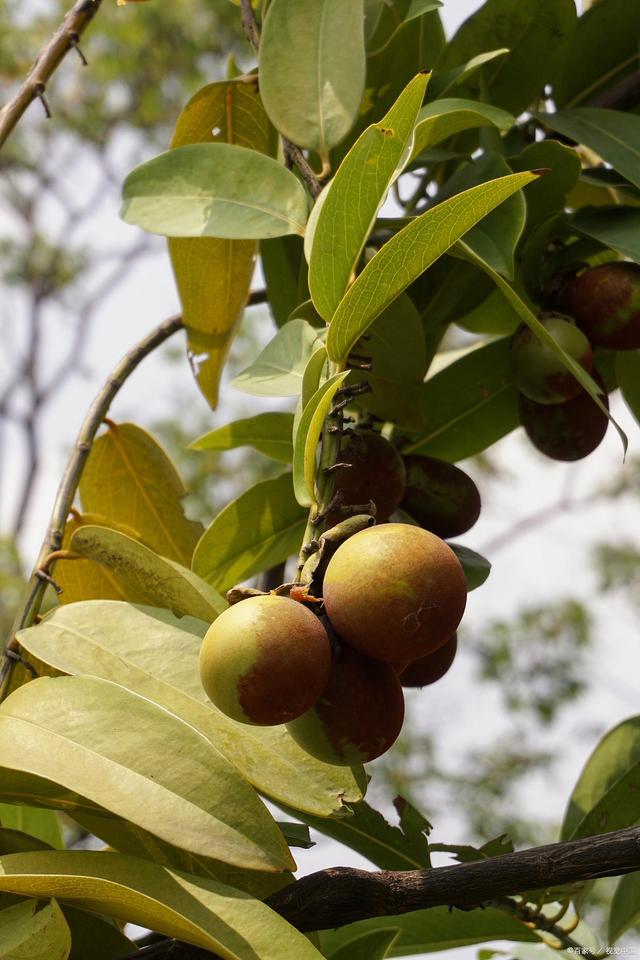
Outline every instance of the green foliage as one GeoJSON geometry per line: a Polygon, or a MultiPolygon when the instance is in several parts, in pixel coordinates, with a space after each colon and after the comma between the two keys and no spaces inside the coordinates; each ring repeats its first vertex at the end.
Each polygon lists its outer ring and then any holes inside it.
{"type": "Polygon", "coordinates": [[[293,424],[293,415],[286,413],[263,413],[252,417],[238,420],[209,432],[191,443],[190,449],[204,451],[214,450],[219,451],[234,449],[241,446],[250,446],[267,456],[281,463],[291,463],[293,456],[292,434],[293,424]]]}
{"type": "Polygon", "coordinates": [[[0,957],[4,960],[17,960],[21,957],[28,957],[32,960],[67,960],[71,947],[71,935],[63,914],[55,899],[38,911],[38,901],[30,898],[0,911],[0,957]]]}

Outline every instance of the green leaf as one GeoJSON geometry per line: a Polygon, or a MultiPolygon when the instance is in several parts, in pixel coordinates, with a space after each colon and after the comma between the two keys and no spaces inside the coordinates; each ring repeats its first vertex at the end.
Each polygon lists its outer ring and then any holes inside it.
{"type": "Polygon", "coordinates": [[[65,904],[63,908],[64,917],[71,932],[72,943],[69,960],[115,960],[129,956],[134,953],[136,948],[135,944],[120,932],[115,923],[91,913],[71,907],[65,904]]]}
{"type": "Polygon", "coordinates": [[[442,98],[458,86],[463,84],[470,77],[486,64],[509,53],[508,47],[490,50],[472,57],[467,61],[447,69],[443,71],[439,69],[435,71],[429,93],[429,97],[434,100],[442,98]]]}
{"type": "Polygon", "coordinates": [[[471,352],[432,377],[424,385],[422,396],[422,407],[425,430],[422,436],[406,448],[403,453],[427,455],[454,462],[480,453],[519,425],[518,392],[513,382],[510,346],[509,338],[503,338],[471,352]]]}
{"type": "Polygon", "coordinates": [[[249,148],[220,142],[216,143],[199,143],[175,148],[141,165],[129,174],[123,186],[121,215],[125,222],[139,226],[145,231],[171,237],[213,237],[236,240],[276,237],[288,234],[303,234],[308,212],[307,195],[300,181],[278,161],[249,148]]]}
{"type": "Polygon", "coordinates": [[[428,845],[424,831],[419,831],[417,835],[406,835],[400,827],[390,825],[383,815],[364,801],[350,806],[350,815],[339,818],[318,818],[305,813],[295,815],[315,830],[354,850],[380,868],[390,870],[404,870],[421,869],[430,866],[428,845]]]}
{"type": "Polygon", "coordinates": [[[93,674],[120,684],[165,707],[198,730],[261,792],[292,807],[322,817],[344,811],[344,803],[361,799],[362,793],[349,769],[328,766],[316,760],[296,745],[283,727],[256,727],[233,722],[209,702],[201,684],[199,670],[199,649],[208,624],[188,618],[177,619],[167,611],[135,607],[125,603],[109,601],[93,601],[57,608],[39,626],[20,632],[20,642],[24,649],[50,668],[65,674],[93,674]]]}
{"type": "Polygon", "coordinates": [[[193,559],[193,569],[201,577],[221,592],[242,581],[287,559],[300,545],[306,522],[306,511],[295,501],[291,474],[285,473],[275,478],[259,482],[239,496],[221,511],[206,530],[196,548],[193,559]],[[249,516],[252,523],[246,523],[249,516]]]}
{"type": "Polygon", "coordinates": [[[605,161],[637,187],[640,187],[640,118],[632,113],[602,108],[576,108],[562,110],[552,113],[541,113],[536,115],[548,127],[593,150],[605,161]]]}
{"type": "Polygon", "coordinates": [[[460,318],[455,320],[457,326],[471,333],[498,336],[508,336],[514,333],[520,324],[520,320],[518,316],[499,291],[493,290],[484,301],[460,318]]]}
{"type": "Polygon", "coordinates": [[[640,923],[640,874],[636,872],[620,878],[617,884],[610,907],[608,925],[608,940],[610,944],[615,943],[626,931],[640,923]]]}
{"type": "MultiPolygon", "coordinates": [[[[194,359],[193,366],[200,389],[213,408],[217,405],[220,376],[237,327],[238,320],[248,298],[258,244],[252,240],[232,240],[207,237],[174,237],[169,240],[169,251],[181,301],[183,319],[187,332],[189,352],[194,359]]],[[[195,143],[227,142],[269,154],[273,152],[275,138],[260,99],[256,84],[225,82],[208,84],[193,96],[179,116],[171,143],[172,148],[195,143]]]]}
{"type": "Polygon", "coordinates": [[[29,899],[0,911],[0,960],[67,960],[71,947],[71,934],[61,910],[55,899],[38,910],[38,900],[29,899]]]}
{"type": "Polygon", "coordinates": [[[326,158],[330,150],[346,136],[357,117],[365,81],[364,17],[363,0],[272,0],[263,25],[260,53],[260,90],[267,113],[282,135],[299,146],[315,150],[321,157],[326,158]]]}
{"type": "Polygon", "coordinates": [[[117,531],[98,526],[81,526],[72,537],[70,545],[72,550],[112,571],[122,585],[128,600],[169,609],[178,616],[189,615],[211,622],[229,606],[223,597],[188,568],[158,555],[137,541],[117,531]]]}
{"type": "Polygon", "coordinates": [[[472,188],[445,201],[418,217],[386,243],[367,265],[343,298],[330,325],[327,340],[327,349],[331,359],[338,362],[346,359],[352,348],[373,321],[406,287],[474,225],[520,188],[535,179],[536,175],[530,172],[506,176],[472,188]]]}
{"type": "Polygon", "coordinates": [[[468,78],[465,84],[466,95],[479,99],[486,99],[493,104],[517,115],[543,94],[544,87],[561,63],[563,55],[575,29],[576,11],[574,0],[520,0],[515,6],[511,0],[489,0],[464,22],[448,45],[437,69],[447,70],[485,51],[499,47],[508,49],[509,53],[484,68],[482,74],[487,96],[480,96],[482,89],[478,74],[468,78]]]}
{"type": "Polygon", "coordinates": [[[253,364],[240,373],[231,383],[236,388],[252,395],[275,397],[300,395],[302,387],[302,378],[308,361],[312,353],[322,345],[318,337],[318,331],[304,319],[293,319],[284,325],[267,345],[253,364]]]}
{"type": "Polygon", "coordinates": [[[421,74],[412,80],[386,115],[363,132],[344,159],[324,195],[315,224],[309,267],[309,286],[315,306],[326,321],[330,321],[346,289],[388,190],[400,171],[403,159],[408,159],[407,151],[429,76],[421,74]]]}
{"type": "Polygon", "coordinates": [[[636,791],[640,769],[640,717],[636,716],[624,721],[606,733],[597,745],[584,767],[571,795],[561,830],[561,840],[576,839],[629,826],[638,822],[639,817],[636,791]]]}
{"type": "Polygon", "coordinates": [[[27,806],[0,803],[0,823],[2,827],[28,835],[41,841],[52,848],[59,849],[64,849],[64,840],[59,816],[57,811],[27,806]]]}
{"type": "MultiPolygon", "coordinates": [[[[4,828],[0,828],[0,856],[13,853],[27,852],[32,850],[53,849],[51,845],[26,833],[16,830],[4,828]]],[[[3,804],[3,808],[11,805],[3,804]]]]}
{"type": "Polygon", "coordinates": [[[512,287],[486,262],[485,262],[462,241],[457,245],[465,257],[482,269],[491,278],[521,319],[532,331],[556,356],[577,380],[612,423],[619,435],[625,454],[628,446],[628,438],[601,399],[600,387],[579,363],[562,349],[546,328],[512,287]]]}
{"type": "Polygon", "coordinates": [[[515,122],[515,118],[509,113],[489,104],[458,98],[437,99],[426,105],[419,111],[412,152],[413,159],[434,145],[462,131],[479,127],[494,127],[503,132],[509,130],[515,122]]]}
{"type": "Polygon", "coordinates": [[[190,444],[189,449],[200,451],[224,451],[245,446],[250,446],[272,459],[285,464],[291,463],[293,458],[292,434],[293,422],[293,415],[285,412],[261,413],[255,416],[234,421],[205,434],[190,444]]]}
{"type": "Polygon", "coordinates": [[[151,435],[133,423],[111,424],[108,430],[95,441],[81,477],[79,489],[84,511],[101,515],[118,525],[126,525],[148,547],[163,556],[188,565],[195,545],[202,532],[202,524],[185,518],[180,500],[188,493],[168,455],[151,435]]]}
{"type": "Polygon", "coordinates": [[[624,257],[640,263],[640,208],[627,206],[605,206],[601,207],[585,207],[577,211],[571,219],[571,224],[579,233],[592,238],[615,251],[624,257]]]}
{"type": "Polygon", "coordinates": [[[438,907],[397,916],[376,918],[351,924],[334,931],[322,931],[321,938],[323,952],[328,955],[359,935],[381,929],[397,928],[401,933],[389,952],[390,957],[412,956],[496,940],[505,940],[517,942],[539,942],[535,934],[520,922],[503,911],[491,907],[469,912],[451,911],[446,907],[438,907]]]}
{"type": "Polygon", "coordinates": [[[640,0],[607,0],[592,5],[579,19],[575,33],[563,54],[561,67],[553,81],[553,98],[558,107],[571,107],[593,98],[596,94],[618,82],[636,67],[638,62],[638,37],[637,26],[640,19],[640,0]]]}
{"type": "Polygon", "coordinates": [[[266,285],[269,306],[277,326],[281,327],[287,322],[292,312],[301,301],[308,297],[307,270],[304,254],[302,237],[295,235],[263,240],[260,246],[261,263],[266,285]]]}
{"type": "Polygon", "coordinates": [[[365,0],[365,34],[367,42],[367,52],[369,57],[375,56],[382,52],[393,39],[400,28],[406,23],[429,12],[436,10],[443,5],[442,0],[394,0],[393,4],[385,0],[365,0]]]}
{"type": "Polygon", "coordinates": [[[129,820],[166,841],[193,852],[249,868],[278,871],[294,864],[277,826],[253,790],[207,739],[172,713],[117,684],[94,677],[40,678],[14,691],[0,707],[0,740],[1,792],[4,799],[21,799],[27,791],[31,801],[68,810],[99,807],[129,820]]]}
{"type": "Polygon", "coordinates": [[[509,164],[514,171],[545,168],[548,172],[529,187],[526,198],[527,218],[527,230],[530,231],[548,219],[551,215],[564,208],[567,195],[573,188],[578,180],[581,170],[580,157],[575,150],[553,140],[547,140],[529,145],[517,157],[509,159],[509,164]]]}
{"type": "MultiPolygon", "coordinates": [[[[300,399],[301,407],[303,410],[311,399],[319,387],[324,373],[327,362],[327,354],[325,346],[317,346],[317,348],[312,354],[309,359],[303,375],[302,390],[300,399]]],[[[294,423],[294,432],[296,428],[296,424],[294,423]]]]}
{"type": "Polygon", "coordinates": [[[253,960],[320,960],[320,955],[307,938],[259,901],[231,887],[154,864],[134,857],[96,852],[45,852],[0,857],[0,890],[30,896],[45,897],[56,895],[63,889],[65,901],[76,906],[139,925],[217,953],[225,960],[246,960],[249,950],[253,960]]]}
{"type": "Polygon", "coordinates": [[[317,449],[324,422],[332,406],[334,396],[349,374],[349,370],[332,376],[316,391],[304,408],[298,423],[294,443],[293,476],[293,486],[296,499],[302,507],[310,507],[315,501],[315,478],[317,449]]]}
{"type": "Polygon", "coordinates": [[[640,424],[640,351],[619,351],[616,356],[616,379],[626,403],[636,419],[640,424]]]}
{"type": "Polygon", "coordinates": [[[330,960],[382,960],[389,955],[389,951],[398,937],[400,930],[393,928],[375,930],[357,937],[346,943],[329,955],[330,960]]]}
{"type": "MultiPolygon", "coordinates": [[[[92,599],[106,599],[127,600],[126,591],[112,573],[92,561],[78,559],[71,562],[60,563],[56,570],[56,580],[62,591],[59,597],[60,603],[65,604],[92,599]]],[[[68,549],[74,533],[84,525],[99,525],[117,529],[120,525],[102,515],[74,513],[67,518],[61,549],[68,549]]],[[[135,536],[137,532],[126,527],[130,534],[135,536]]]]}
{"type": "Polygon", "coordinates": [[[460,544],[453,543],[449,543],[449,545],[458,558],[463,569],[467,583],[467,590],[470,592],[481,586],[487,579],[491,570],[491,563],[485,557],[473,550],[460,544]]]}

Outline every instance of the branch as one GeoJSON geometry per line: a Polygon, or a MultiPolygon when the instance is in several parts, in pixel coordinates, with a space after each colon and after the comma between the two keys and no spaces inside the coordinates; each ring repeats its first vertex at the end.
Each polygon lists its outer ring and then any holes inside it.
{"type": "Polygon", "coordinates": [[[95,399],[87,412],[58,490],[47,534],[40,551],[28,585],[24,605],[18,613],[5,650],[5,655],[0,671],[0,702],[6,694],[15,659],[19,646],[13,635],[19,630],[31,625],[37,616],[47,584],[51,581],[49,562],[51,555],[60,550],[67,518],[75,496],[82,472],[96,434],[119,390],[141,361],[183,326],[181,316],[174,316],[162,323],[135,346],[118,364],[95,399]]]}
{"type": "Polygon", "coordinates": [[[65,16],[61,24],[38,56],[25,81],[15,95],[0,112],[0,149],[5,142],[31,103],[37,98],[42,101],[47,117],[51,116],[45,97],[46,85],[52,75],[69,51],[73,48],[77,49],[83,64],[87,64],[78,48],[78,40],[100,7],[102,0],[76,0],[72,8],[65,16]]]}
{"type": "Polygon", "coordinates": [[[635,70],[612,87],[597,94],[589,100],[588,106],[621,110],[631,110],[640,103],[640,70],[635,70]]]}

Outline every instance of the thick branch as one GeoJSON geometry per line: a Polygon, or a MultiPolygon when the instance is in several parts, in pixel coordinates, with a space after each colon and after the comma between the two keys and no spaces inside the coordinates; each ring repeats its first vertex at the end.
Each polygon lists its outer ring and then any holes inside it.
{"type": "Polygon", "coordinates": [[[15,95],[0,112],[0,149],[5,142],[30,104],[37,98],[42,99],[48,116],[48,108],[44,99],[47,82],[70,50],[77,47],[80,37],[100,7],[102,0],[76,0],[72,8],[65,16],[61,24],[38,56],[25,81],[15,95]]]}
{"type": "MultiPolygon", "coordinates": [[[[160,325],[135,346],[118,364],[88,410],[59,486],[48,531],[37,559],[27,590],[25,601],[16,618],[6,649],[15,654],[19,648],[14,636],[17,631],[33,623],[38,612],[50,573],[49,556],[60,549],[66,521],[75,496],[82,472],[96,434],[106,415],[113,400],[127,379],[134,371],[141,361],[183,326],[182,317],[173,316],[160,325]]],[[[0,701],[5,694],[15,660],[5,655],[0,672],[0,701]]]]}

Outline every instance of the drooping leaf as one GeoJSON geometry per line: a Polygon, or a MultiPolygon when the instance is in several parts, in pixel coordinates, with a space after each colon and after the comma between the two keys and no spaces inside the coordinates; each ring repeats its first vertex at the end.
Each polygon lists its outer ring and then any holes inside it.
{"type": "Polygon", "coordinates": [[[554,113],[541,113],[537,115],[546,126],[593,150],[605,161],[637,187],[640,186],[640,118],[632,113],[609,109],[581,107],[561,110],[554,113]]]}
{"type": "Polygon", "coordinates": [[[59,960],[68,960],[71,947],[71,935],[63,914],[55,899],[39,909],[38,900],[28,899],[0,911],[0,960],[59,960]]]}
{"type": "MultiPolygon", "coordinates": [[[[485,51],[507,47],[509,53],[483,68],[487,99],[493,104],[518,115],[543,93],[544,87],[562,61],[563,54],[575,28],[576,10],[573,0],[521,0],[515,5],[509,0],[489,0],[464,22],[448,45],[438,65],[438,69],[449,69],[485,51]]],[[[467,78],[465,85],[465,95],[480,99],[481,88],[477,73],[467,78]]]]}
{"type": "Polygon", "coordinates": [[[402,452],[432,456],[452,462],[476,455],[519,426],[518,393],[513,381],[509,338],[503,338],[471,352],[429,379],[424,386],[422,394],[422,409],[425,432],[402,452]]]}
{"type": "Polygon", "coordinates": [[[80,495],[85,512],[104,516],[108,523],[112,521],[129,526],[144,544],[162,556],[189,565],[195,544],[202,532],[202,524],[185,518],[180,501],[187,491],[168,455],[151,435],[133,423],[111,424],[109,429],[95,441],[83,472],[79,487],[80,495]]]}
{"type": "Polygon", "coordinates": [[[375,930],[359,936],[344,944],[335,951],[329,955],[330,960],[382,960],[389,955],[389,951],[398,937],[400,931],[396,928],[375,930]]]}
{"type": "Polygon", "coordinates": [[[344,138],[356,120],[364,87],[365,76],[364,17],[363,0],[272,0],[263,25],[260,54],[260,87],[264,105],[270,118],[281,134],[299,146],[313,149],[324,159],[332,147],[344,138]]]}
{"type": "Polygon", "coordinates": [[[470,592],[479,587],[487,580],[491,570],[491,563],[485,557],[473,550],[460,544],[452,543],[448,543],[460,562],[467,582],[467,590],[470,592]]]}
{"type": "Polygon", "coordinates": [[[189,448],[198,451],[223,451],[245,446],[250,446],[272,459],[285,464],[292,462],[293,456],[292,434],[293,422],[293,415],[285,412],[264,413],[234,421],[207,433],[191,443],[189,448]]]}
{"type": "Polygon", "coordinates": [[[188,568],[162,557],[139,542],[117,531],[97,526],[82,526],[75,532],[70,545],[72,550],[94,561],[113,573],[130,601],[170,609],[178,616],[189,615],[211,622],[228,607],[224,598],[188,568]]]}
{"type": "Polygon", "coordinates": [[[626,931],[640,923],[640,874],[636,872],[620,878],[617,885],[610,907],[608,925],[608,942],[613,945],[626,931]]]}
{"type": "Polygon", "coordinates": [[[640,424],[640,351],[619,351],[616,357],[616,379],[626,403],[636,419],[640,424]]]}
{"type": "Polygon", "coordinates": [[[640,717],[633,717],[619,724],[605,734],[588,759],[572,792],[561,829],[561,840],[576,839],[629,826],[638,822],[638,806],[636,796],[636,787],[640,773],[640,717]]]}
{"type": "Polygon", "coordinates": [[[261,792],[292,807],[322,817],[344,812],[344,803],[360,800],[363,792],[350,769],[329,766],[314,759],[293,741],[284,727],[256,727],[234,722],[219,711],[208,701],[201,684],[199,672],[199,649],[208,624],[189,618],[176,619],[169,611],[135,607],[125,603],[94,601],[56,609],[37,627],[21,632],[20,643],[25,650],[58,672],[69,674],[93,674],[122,685],[170,710],[204,735],[261,792]]]}
{"type": "Polygon", "coordinates": [[[139,925],[217,953],[225,960],[245,960],[249,949],[254,960],[320,960],[320,954],[307,939],[261,902],[231,887],[154,864],[147,861],[118,854],[73,851],[44,853],[20,854],[0,858],[0,890],[39,897],[58,895],[62,886],[65,901],[76,906],[139,925]]]}
{"type": "Polygon", "coordinates": [[[293,487],[297,502],[303,507],[310,507],[315,501],[315,476],[317,448],[325,419],[331,408],[335,394],[344,382],[350,372],[346,371],[331,376],[313,395],[304,408],[297,424],[294,442],[293,475],[293,487]]]}
{"type": "MultiPolygon", "coordinates": [[[[217,405],[220,375],[243,308],[248,298],[258,244],[253,240],[220,239],[211,237],[174,237],[169,240],[169,251],[180,296],[184,323],[187,331],[189,350],[193,358],[197,381],[205,397],[213,408],[217,405]]],[[[256,84],[227,82],[207,84],[186,105],[178,119],[171,144],[172,148],[197,143],[231,143],[270,155],[275,147],[273,132],[261,102],[256,84]]]]}
{"type": "Polygon", "coordinates": [[[121,215],[124,220],[149,232],[171,237],[212,237],[235,240],[257,239],[304,233],[308,210],[307,195],[300,181],[278,161],[255,150],[233,144],[217,142],[195,144],[178,147],[142,164],[129,174],[123,185],[121,215]]]}
{"type": "Polygon", "coordinates": [[[253,869],[282,870],[293,865],[288,849],[272,818],[251,788],[206,738],[168,711],[117,684],[94,677],[40,678],[18,689],[0,706],[0,765],[3,769],[0,792],[4,800],[21,799],[27,790],[32,802],[64,809],[101,808],[128,819],[166,841],[199,854],[253,869]]]}
{"type": "Polygon", "coordinates": [[[417,277],[463,235],[507,198],[537,177],[532,173],[521,173],[507,176],[476,186],[445,201],[418,217],[386,243],[367,265],[344,296],[331,322],[327,339],[327,348],[330,358],[336,361],[344,361],[358,340],[377,316],[417,277]]]}
{"type": "Polygon", "coordinates": [[[492,105],[460,98],[442,98],[434,101],[426,105],[419,111],[412,152],[412,159],[446,138],[460,132],[479,127],[494,127],[503,132],[511,128],[516,120],[511,114],[492,105]]]}
{"type": "Polygon", "coordinates": [[[318,337],[318,331],[303,319],[294,319],[284,325],[267,345],[253,364],[240,373],[232,382],[233,386],[246,393],[258,396],[298,396],[301,391],[303,374],[310,356],[322,344],[318,337]]]}
{"type": "Polygon", "coordinates": [[[277,477],[257,483],[225,507],[210,524],[197,545],[193,559],[193,569],[201,577],[221,592],[242,581],[285,560],[299,548],[306,521],[306,511],[295,501],[291,474],[285,473],[277,477]]]}
{"type": "Polygon", "coordinates": [[[628,206],[611,206],[591,207],[587,206],[577,211],[571,219],[572,226],[580,233],[596,240],[625,257],[640,264],[640,208],[628,206]]]}
{"type": "Polygon", "coordinates": [[[414,126],[429,77],[423,74],[413,79],[387,114],[377,123],[370,126],[363,132],[344,159],[326,191],[315,225],[309,267],[309,286],[315,306],[326,321],[330,321],[349,283],[381,205],[391,184],[400,171],[402,160],[406,160],[414,126]]]}
{"type": "Polygon", "coordinates": [[[64,840],[59,816],[56,811],[42,808],[21,805],[0,803],[0,826],[33,837],[51,847],[57,849],[64,849],[64,840]]]}
{"type": "Polygon", "coordinates": [[[592,99],[596,94],[618,82],[638,65],[638,23],[640,19],[640,0],[607,0],[592,5],[579,19],[574,35],[563,52],[561,66],[553,80],[553,98],[558,107],[571,107],[592,99]]]}

